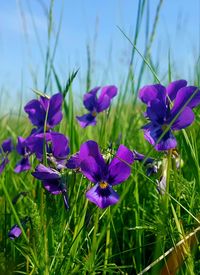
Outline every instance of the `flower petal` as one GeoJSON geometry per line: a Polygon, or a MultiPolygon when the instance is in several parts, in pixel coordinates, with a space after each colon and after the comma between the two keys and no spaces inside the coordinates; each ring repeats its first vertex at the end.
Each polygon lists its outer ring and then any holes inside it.
{"type": "Polygon", "coordinates": [[[25,143],[26,139],[24,139],[24,138],[19,136],[18,138],[18,142],[16,148],[16,149],[18,153],[19,154],[23,156],[24,154],[25,156],[25,153],[26,141],[25,143]]]}
{"type": "Polygon", "coordinates": [[[76,118],[79,124],[82,128],[84,128],[90,125],[93,126],[97,125],[96,124],[96,118],[89,113],[90,114],[86,114],[82,116],[76,116],[76,118]]]}
{"type": "Polygon", "coordinates": [[[91,112],[94,111],[95,107],[96,108],[97,99],[96,95],[98,91],[100,88],[101,87],[96,87],[94,88],[89,92],[85,94],[84,93],[83,101],[85,108],[91,112]]]}
{"type": "Polygon", "coordinates": [[[31,169],[31,165],[28,157],[24,158],[22,158],[16,165],[14,170],[16,174],[17,173],[18,173],[29,170],[31,169]]]}
{"type": "Polygon", "coordinates": [[[10,230],[8,234],[8,236],[11,240],[15,240],[14,239],[19,237],[20,236],[22,232],[21,228],[17,225],[14,225],[10,230]]]}
{"type": "Polygon", "coordinates": [[[152,100],[158,99],[165,103],[166,99],[166,88],[163,86],[159,84],[154,84],[156,85],[147,85],[140,89],[139,93],[139,97],[141,100],[143,102],[148,105],[152,100]]]}
{"type": "Polygon", "coordinates": [[[97,105],[97,112],[101,112],[105,110],[110,106],[111,100],[115,95],[116,97],[117,91],[117,87],[113,85],[109,86],[106,86],[102,88],[101,93],[98,100],[97,105]]]}
{"type": "Polygon", "coordinates": [[[111,99],[117,95],[117,90],[118,90],[116,86],[114,85],[108,85],[110,86],[106,86],[102,87],[100,96],[99,97],[99,101],[103,100],[104,96],[106,95],[111,99]]]}
{"type": "Polygon", "coordinates": [[[88,159],[88,157],[90,157],[94,158],[94,159],[101,169],[102,168],[104,171],[106,168],[106,164],[100,152],[98,144],[94,141],[92,140],[88,140],[88,141],[82,144],[80,148],[79,154],[79,158],[80,162],[88,159]]]}
{"type": "Polygon", "coordinates": [[[105,208],[111,205],[116,204],[119,200],[119,195],[109,186],[106,190],[99,187],[99,184],[97,184],[89,190],[87,191],[86,195],[87,199],[91,201],[91,202],[95,204],[99,207],[101,208],[105,208]],[[103,192],[101,191],[103,190],[103,192]]]}
{"type": "Polygon", "coordinates": [[[49,179],[47,180],[43,180],[42,182],[45,189],[49,192],[54,195],[58,195],[58,194],[62,193],[62,191],[60,187],[60,184],[59,179],[49,179]]]}
{"type": "Polygon", "coordinates": [[[54,157],[59,159],[60,158],[66,158],[69,153],[69,143],[68,138],[63,135],[63,134],[55,132],[51,132],[52,150],[53,155],[54,157]]]}
{"type": "Polygon", "coordinates": [[[40,102],[40,101],[35,99],[33,100],[32,100],[25,105],[24,109],[33,125],[36,125],[38,127],[43,127],[44,125],[45,118],[46,114],[46,112],[43,106],[40,102]]]}
{"type": "Polygon", "coordinates": [[[111,100],[109,96],[108,95],[104,95],[104,97],[100,100],[98,100],[97,107],[97,111],[98,113],[103,111],[107,109],[107,107],[108,109],[111,103],[111,100]]]}
{"type": "Polygon", "coordinates": [[[41,133],[39,134],[34,134],[30,136],[26,139],[26,144],[31,153],[35,153],[37,158],[40,160],[41,160],[43,156],[43,152],[45,143],[47,144],[48,141],[51,141],[51,133],[41,133]]]}
{"type": "Polygon", "coordinates": [[[170,98],[170,99],[172,102],[175,98],[180,88],[187,86],[187,81],[185,80],[176,80],[178,81],[171,82],[166,88],[167,94],[170,98]]]}
{"type": "MultiPolygon", "coordinates": [[[[13,146],[12,141],[9,137],[9,139],[7,139],[3,141],[1,146],[3,150],[4,153],[9,153],[13,150],[13,146]]],[[[1,147],[0,150],[1,152],[1,147]]]]}
{"type": "Polygon", "coordinates": [[[96,161],[93,157],[86,156],[88,157],[86,159],[81,161],[80,164],[81,171],[85,177],[87,177],[91,182],[96,183],[102,180],[103,180],[102,172],[102,168],[96,161]]]}
{"type": "Polygon", "coordinates": [[[121,144],[119,147],[115,157],[113,159],[109,165],[108,172],[109,173],[108,182],[109,184],[114,185],[118,184],[124,181],[130,176],[131,170],[130,166],[127,164],[132,164],[134,160],[133,152],[128,149],[128,148],[121,144]]]}
{"type": "Polygon", "coordinates": [[[180,111],[193,94],[195,93],[195,95],[190,101],[187,105],[187,107],[193,108],[200,104],[200,90],[197,91],[198,88],[194,86],[187,86],[189,87],[184,87],[179,90],[175,99],[173,109],[172,107],[171,114],[174,116],[180,111]]]}
{"type": "Polygon", "coordinates": [[[78,152],[74,154],[68,159],[66,166],[68,169],[76,169],[80,168],[80,165],[79,152],[78,152]]]}
{"type": "Polygon", "coordinates": [[[48,126],[50,126],[52,128],[58,124],[59,124],[63,117],[62,110],[62,106],[63,98],[61,93],[58,93],[54,95],[50,98],[49,105],[49,107],[47,121],[48,126]]]}
{"type": "Polygon", "coordinates": [[[155,122],[159,124],[163,124],[164,120],[166,116],[167,111],[167,107],[164,101],[158,100],[160,99],[156,99],[149,102],[149,106],[147,107],[147,111],[146,113],[149,118],[152,122],[155,122]]]}
{"type": "Polygon", "coordinates": [[[174,130],[179,130],[187,127],[194,121],[195,117],[193,112],[189,107],[185,107],[185,108],[181,113],[174,123],[173,124],[171,128],[174,130]]]}
{"type": "Polygon", "coordinates": [[[163,133],[163,131],[160,125],[152,124],[154,123],[149,123],[143,127],[144,131],[144,136],[147,141],[154,146],[157,151],[163,151],[175,148],[177,144],[176,140],[171,131],[170,129],[159,142],[158,144],[157,142],[163,133]]]}
{"type": "Polygon", "coordinates": [[[36,178],[40,180],[47,180],[56,179],[60,179],[60,175],[57,171],[43,165],[44,164],[40,164],[35,168],[35,172],[32,173],[32,175],[36,178]]]}

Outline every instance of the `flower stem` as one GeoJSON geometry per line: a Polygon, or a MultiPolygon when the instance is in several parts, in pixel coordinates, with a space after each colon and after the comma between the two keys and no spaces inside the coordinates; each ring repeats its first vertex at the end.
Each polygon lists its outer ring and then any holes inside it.
{"type": "Polygon", "coordinates": [[[106,234],[106,248],[105,253],[104,266],[104,270],[103,275],[106,275],[107,271],[106,273],[108,263],[108,259],[110,254],[110,219],[111,221],[110,212],[110,206],[108,209],[108,222],[106,234]]]}

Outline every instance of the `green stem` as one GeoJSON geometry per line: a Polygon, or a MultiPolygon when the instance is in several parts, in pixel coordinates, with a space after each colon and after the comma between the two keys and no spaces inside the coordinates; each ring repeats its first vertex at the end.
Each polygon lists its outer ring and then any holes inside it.
{"type": "Polygon", "coordinates": [[[106,271],[108,263],[108,259],[110,254],[110,223],[111,219],[110,212],[110,206],[108,209],[108,214],[107,212],[108,218],[108,222],[106,236],[106,248],[105,253],[104,266],[104,270],[103,275],[106,275],[107,272],[106,271]]]}

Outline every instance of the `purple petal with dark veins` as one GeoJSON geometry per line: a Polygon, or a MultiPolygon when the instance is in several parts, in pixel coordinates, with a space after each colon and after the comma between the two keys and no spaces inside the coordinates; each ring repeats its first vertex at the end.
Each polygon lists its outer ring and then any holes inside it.
{"type": "Polygon", "coordinates": [[[184,108],[184,109],[178,117],[173,124],[171,128],[173,129],[171,130],[180,130],[189,126],[190,125],[191,125],[195,118],[194,114],[191,108],[187,107],[184,108]]]}
{"type": "Polygon", "coordinates": [[[23,139],[25,138],[19,136],[18,138],[18,142],[16,148],[16,149],[18,153],[19,154],[23,156],[24,155],[25,155],[26,140],[27,139],[23,139]]]}
{"type": "Polygon", "coordinates": [[[50,99],[46,97],[40,96],[39,102],[40,102],[43,107],[45,111],[46,112],[49,107],[49,105],[50,99]]]}
{"type": "Polygon", "coordinates": [[[52,128],[58,124],[59,124],[63,117],[62,110],[62,106],[63,98],[61,93],[58,93],[54,95],[50,98],[49,105],[49,107],[47,121],[48,126],[50,126],[52,128]]]}
{"type": "Polygon", "coordinates": [[[50,193],[54,195],[57,195],[62,193],[62,191],[60,187],[60,179],[49,179],[47,180],[42,180],[43,185],[46,190],[50,193]]]}
{"type": "Polygon", "coordinates": [[[152,122],[155,122],[159,124],[163,124],[164,121],[167,113],[167,109],[166,104],[162,101],[158,99],[156,99],[149,102],[149,106],[147,108],[146,114],[152,122]]]}
{"type": "Polygon", "coordinates": [[[9,153],[13,150],[13,146],[12,141],[9,137],[9,139],[7,139],[3,141],[1,146],[3,150],[4,153],[9,153]]]}
{"type": "Polygon", "coordinates": [[[106,86],[102,88],[101,93],[98,100],[97,105],[97,112],[101,112],[105,110],[110,106],[111,100],[115,95],[116,97],[117,91],[117,87],[113,85],[109,86],[106,86]]]}
{"type": "Polygon", "coordinates": [[[99,101],[103,100],[103,99],[105,95],[109,97],[111,99],[117,95],[117,90],[118,90],[116,86],[112,85],[108,85],[110,86],[106,86],[102,87],[100,96],[99,97],[99,101]]]}
{"type": "Polygon", "coordinates": [[[25,112],[28,114],[29,118],[33,125],[37,126],[38,127],[43,127],[44,125],[45,118],[46,114],[46,112],[43,106],[39,100],[34,99],[27,103],[24,108],[25,112]]]}
{"type": "Polygon", "coordinates": [[[36,178],[40,180],[47,180],[56,179],[60,179],[60,175],[57,171],[43,165],[44,164],[40,164],[35,168],[35,172],[32,173],[32,175],[36,178]]]}
{"type": "Polygon", "coordinates": [[[171,131],[170,129],[159,142],[160,143],[156,144],[163,132],[163,131],[160,125],[156,125],[152,123],[149,123],[143,127],[144,131],[144,136],[147,141],[154,146],[157,151],[163,151],[175,148],[177,144],[176,140],[171,131]]]}
{"type": "Polygon", "coordinates": [[[84,93],[83,101],[85,108],[91,112],[94,111],[95,107],[96,109],[97,100],[97,96],[96,96],[98,91],[100,88],[101,87],[96,87],[94,88],[89,92],[85,94],[84,93]]]}
{"type": "Polygon", "coordinates": [[[111,100],[109,96],[108,95],[104,95],[104,97],[100,100],[98,100],[97,107],[97,111],[98,113],[103,111],[109,108],[110,104],[111,104],[111,100]]]}
{"type": "Polygon", "coordinates": [[[101,169],[106,170],[106,164],[100,152],[98,144],[94,141],[92,140],[88,140],[88,141],[82,144],[80,148],[79,155],[79,157],[80,161],[87,160],[89,156],[90,157],[94,158],[94,159],[98,164],[101,169]]]}
{"type": "Polygon", "coordinates": [[[24,157],[26,158],[22,158],[16,165],[14,170],[16,174],[17,173],[18,173],[29,170],[31,169],[31,165],[28,157],[24,157]]]}
{"type": "Polygon", "coordinates": [[[51,133],[39,133],[41,134],[36,134],[29,136],[26,140],[26,144],[31,153],[35,153],[37,158],[40,160],[43,158],[43,153],[45,142],[47,147],[47,142],[51,141],[51,133]]]}
{"type": "Polygon", "coordinates": [[[166,99],[166,88],[163,86],[159,84],[154,84],[156,85],[147,85],[140,89],[139,93],[139,97],[141,100],[143,102],[148,105],[150,101],[157,99],[165,103],[166,99]]]}
{"type": "Polygon", "coordinates": [[[187,86],[187,81],[185,80],[176,80],[178,81],[171,82],[166,88],[167,94],[170,98],[170,99],[172,102],[175,98],[180,88],[187,86]]]}
{"type": "Polygon", "coordinates": [[[194,97],[193,97],[187,105],[187,107],[193,108],[200,104],[200,90],[197,91],[198,88],[194,86],[187,86],[189,87],[184,87],[179,90],[175,99],[173,107],[171,111],[171,114],[174,116],[180,111],[193,94],[195,93],[194,97]]]}
{"type": "Polygon", "coordinates": [[[108,179],[108,183],[111,185],[115,185],[120,183],[124,181],[130,176],[131,170],[130,166],[133,162],[134,161],[133,152],[123,145],[120,145],[115,157],[113,159],[109,165],[108,172],[109,176],[108,179]]]}
{"type": "Polygon", "coordinates": [[[109,185],[106,189],[101,189],[99,186],[99,184],[97,184],[89,190],[87,191],[86,195],[87,199],[101,208],[105,208],[111,205],[116,204],[119,200],[119,196],[109,185]]]}
{"type": "Polygon", "coordinates": [[[76,153],[71,156],[67,162],[66,167],[70,169],[76,169],[80,168],[80,165],[79,152],[76,153]]]}
{"type": "Polygon", "coordinates": [[[86,114],[82,116],[76,116],[76,118],[79,124],[82,128],[84,128],[90,125],[93,126],[97,125],[96,124],[96,117],[92,116],[92,114],[88,113],[90,114],[86,114]]]}
{"type": "Polygon", "coordinates": [[[52,150],[52,151],[54,157],[59,159],[60,158],[66,158],[69,153],[69,142],[68,138],[63,135],[63,134],[55,132],[51,132],[52,150]]]}
{"type": "Polygon", "coordinates": [[[96,183],[102,180],[104,180],[102,168],[96,160],[92,157],[87,156],[87,158],[86,159],[81,161],[80,164],[81,171],[84,176],[88,178],[91,182],[96,183]]]}

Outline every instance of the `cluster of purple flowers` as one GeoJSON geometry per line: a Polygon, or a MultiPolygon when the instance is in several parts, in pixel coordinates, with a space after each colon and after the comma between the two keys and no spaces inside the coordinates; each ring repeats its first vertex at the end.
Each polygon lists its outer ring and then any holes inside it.
{"type": "MultiPolygon", "coordinates": [[[[120,144],[115,156],[106,160],[100,151],[98,144],[92,140],[88,140],[81,145],[78,152],[70,156],[69,139],[61,133],[54,131],[54,127],[60,123],[63,117],[62,110],[63,97],[61,93],[57,93],[50,98],[44,95],[27,103],[24,109],[28,116],[30,121],[34,127],[28,137],[18,137],[16,151],[21,157],[13,170],[18,173],[32,169],[30,158],[34,155],[39,163],[31,174],[35,177],[40,180],[44,188],[53,195],[62,195],[65,207],[68,209],[69,205],[67,193],[67,188],[65,180],[67,171],[71,169],[76,172],[82,173],[88,180],[95,185],[85,192],[87,199],[101,208],[105,208],[118,202],[120,197],[113,187],[123,182],[128,179],[131,173],[131,166],[135,160],[143,161],[147,169],[148,176],[157,172],[158,168],[154,163],[154,159],[148,158],[134,150],[134,152],[122,144],[120,144]]],[[[174,136],[173,131],[185,128],[191,124],[194,120],[193,108],[200,104],[200,91],[194,86],[187,86],[186,80],[179,80],[169,84],[166,88],[159,84],[151,85],[143,87],[139,92],[139,98],[147,105],[145,116],[149,121],[143,128],[145,139],[159,151],[164,151],[172,149],[177,146],[177,142],[174,136]]],[[[84,95],[83,101],[84,105],[89,112],[82,116],[76,116],[77,120],[81,127],[93,126],[97,123],[96,118],[97,114],[104,111],[110,107],[112,98],[116,96],[117,92],[117,88],[114,85],[102,87],[100,95],[97,99],[97,94],[101,87],[96,87],[84,95]]],[[[14,147],[10,139],[6,139],[0,146],[0,156],[1,158],[0,169],[1,174],[9,160],[9,155],[14,147]]],[[[21,233],[21,229],[16,225],[11,229],[10,238],[18,237],[21,233]]]]}
{"type": "Polygon", "coordinates": [[[149,85],[145,86],[140,90],[139,95],[141,101],[147,105],[145,116],[150,122],[143,127],[145,139],[159,151],[163,151],[175,148],[177,145],[176,139],[173,134],[173,131],[180,130],[185,128],[192,124],[194,120],[194,114],[192,109],[200,104],[200,91],[197,87],[193,86],[187,86],[187,82],[184,80],[180,80],[170,83],[166,88],[159,84],[149,85]]]}

